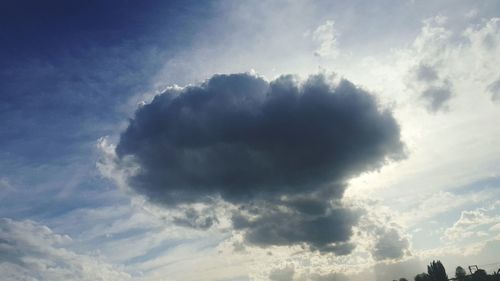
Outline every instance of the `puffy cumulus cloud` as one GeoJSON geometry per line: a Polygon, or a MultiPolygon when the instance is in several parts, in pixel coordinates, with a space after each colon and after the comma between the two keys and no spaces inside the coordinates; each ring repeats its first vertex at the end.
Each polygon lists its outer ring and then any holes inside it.
{"type": "Polygon", "coordinates": [[[471,25],[460,33],[447,27],[447,18],[437,16],[424,21],[423,28],[410,49],[405,51],[407,56],[403,58],[411,63],[408,69],[407,86],[418,94],[418,98],[422,101],[430,112],[434,112],[449,109],[453,99],[461,95],[467,95],[476,99],[479,94],[489,94],[492,101],[498,101],[500,96],[500,90],[497,67],[499,60],[496,54],[500,48],[500,18],[483,19],[479,24],[471,25]]]}
{"type": "Polygon", "coordinates": [[[364,205],[366,210],[362,215],[356,229],[356,239],[360,243],[362,248],[371,255],[372,259],[377,262],[391,262],[403,259],[412,255],[411,248],[410,238],[405,232],[403,227],[394,220],[393,216],[393,212],[388,208],[381,205],[376,201],[366,200],[360,200],[355,203],[358,205],[364,205]]]}
{"type": "Polygon", "coordinates": [[[459,219],[450,227],[445,230],[442,239],[447,242],[454,242],[481,237],[489,237],[497,234],[496,225],[500,224],[500,208],[494,204],[493,205],[471,210],[462,211],[459,219]]]}
{"type": "Polygon", "coordinates": [[[323,273],[323,274],[315,272],[304,272],[300,273],[295,271],[295,267],[293,264],[287,266],[283,268],[278,268],[272,269],[269,275],[269,281],[294,281],[292,280],[300,281],[349,281],[350,279],[348,275],[341,273],[337,272],[327,273],[323,273]]]}
{"type": "Polygon", "coordinates": [[[429,112],[437,112],[441,110],[447,110],[449,101],[453,96],[451,81],[447,78],[441,77],[437,66],[422,62],[411,71],[411,87],[415,89],[419,94],[419,99],[424,102],[426,107],[429,112]]]}
{"type": "Polygon", "coordinates": [[[292,281],[295,273],[294,267],[293,266],[289,266],[281,269],[274,269],[270,272],[269,279],[269,280],[274,281],[292,281]]]}
{"type": "MultiPolygon", "coordinates": [[[[270,82],[250,74],[215,75],[200,85],[169,89],[138,109],[116,147],[114,163],[127,169],[132,166],[134,173],[127,173],[126,182],[134,190],[158,205],[171,208],[193,204],[211,205],[221,201],[232,206],[232,224],[235,229],[245,233],[245,241],[259,246],[280,245],[306,245],[311,248],[343,255],[347,254],[355,247],[348,242],[359,216],[358,211],[343,206],[341,202],[346,180],[363,172],[380,168],[388,161],[404,157],[399,127],[390,111],[381,109],[373,96],[344,79],[323,75],[314,75],[302,82],[290,75],[282,76],[270,82]]],[[[207,216],[200,220],[201,213],[192,210],[176,221],[181,224],[206,228],[217,222],[217,217],[207,216]]]]}
{"type": "Polygon", "coordinates": [[[409,240],[398,232],[397,229],[389,228],[390,229],[385,229],[378,234],[378,238],[376,242],[375,246],[373,250],[373,254],[376,260],[393,259],[399,259],[405,256],[409,248],[409,240]]]}
{"type": "Polygon", "coordinates": [[[10,219],[2,218],[0,221],[0,274],[6,280],[82,280],[80,281],[89,280],[129,280],[131,276],[105,263],[94,257],[77,254],[67,249],[73,240],[69,236],[57,234],[47,227],[32,221],[15,221],[10,219]]]}
{"type": "Polygon", "coordinates": [[[336,85],[330,85],[323,75],[312,76],[304,84],[298,84],[292,76],[283,76],[269,83],[262,79],[248,74],[216,75],[200,86],[191,86],[179,91],[171,90],[155,97],[153,101],[139,109],[127,129],[122,135],[116,150],[121,160],[132,156],[140,167],[138,173],[130,179],[131,185],[154,201],[171,205],[202,200],[218,194],[228,201],[238,202],[253,198],[287,195],[314,191],[329,186],[340,189],[335,183],[341,183],[346,179],[367,170],[375,169],[383,165],[387,157],[396,158],[401,156],[402,146],[399,137],[399,128],[389,111],[379,111],[374,97],[343,79],[336,85]]]}
{"type": "Polygon", "coordinates": [[[338,41],[337,43],[338,32],[335,28],[334,21],[328,19],[324,24],[319,26],[313,33],[312,36],[313,40],[318,46],[314,53],[315,56],[321,57],[332,58],[336,58],[339,54],[338,41]]]}
{"type": "Polygon", "coordinates": [[[446,47],[452,37],[452,33],[442,26],[446,22],[446,18],[440,17],[436,17],[424,21],[424,26],[420,35],[414,42],[414,51],[417,55],[417,64],[410,71],[409,86],[419,93],[419,97],[425,104],[428,111],[432,112],[436,112],[440,110],[447,109],[448,102],[452,97],[452,85],[443,68],[448,55],[446,53],[443,58],[442,48],[446,47]]]}

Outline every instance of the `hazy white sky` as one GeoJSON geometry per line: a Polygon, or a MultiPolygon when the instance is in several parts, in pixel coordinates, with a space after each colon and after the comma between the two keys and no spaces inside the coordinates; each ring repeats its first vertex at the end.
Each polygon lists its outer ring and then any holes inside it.
{"type": "MultiPolygon", "coordinates": [[[[56,1],[40,9],[35,3],[5,4],[2,31],[11,42],[0,49],[0,58],[6,62],[0,71],[0,273],[4,280],[388,280],[412,277],[423,271],[431,260],[440,259],[452,276],[457,265],[481,264],[488,271],[500,268],[500,123],[500,3],[493,1],[358,1],[216,1],[208,3],[175,3],[125,4],[114,2],[70,5],[56,1]],[[147,169],[122,157],[115,149],[136,109],[152,102],[154,96],[166,90],[183,96],[186,85],[198,85],[216,74],[236,73],[270,82],[285,74],[295,74],[298,85],[314,74],[350,80],[360,92],[376,97],[379,110],[388,110],[398,124],[406,157],[382,160],[378,169],[357,170],[356,176],[335,179],[347,185],[343,196],[332,195],[329,210],[335,218],[337,203],[347,210],[361,210],[348,240],[332,244],[350,250],[320,251],[310,247],[315,241],[304,238],[302,243],[250,243],[247,238],[254,226],[238,228],[234,218],[237,207],[259,206],[277,212],[275,217],[257,214],[256,222],[275,225],[286,223],[275,218],[286,215],[268,206],[280,201],[265,200],[243,203],[223,196],[213,201],[153,203],[129,180],[135,168],[147,169]],[[201,219],[211,222],[200,226],[201,219]]],[[[310,225],[319,233],[326,231],[321,224],[310,225]]],[[[312,198],[323,191],[315,190],[312,198]]]]}

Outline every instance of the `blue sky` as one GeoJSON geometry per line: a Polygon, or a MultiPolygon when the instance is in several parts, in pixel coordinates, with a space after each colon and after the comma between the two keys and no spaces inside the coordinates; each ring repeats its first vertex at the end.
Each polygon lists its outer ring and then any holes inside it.
{"type": "Polygon", "coordinates": [[[306,280],[391,280],[401,277],[413,278],[432,259],[442,259],[451,276],[456,265],[500,263],[495,254],[500,248],[500,131],[497,124],[500,116],[499,58],[500,44],[500,4],[496,1],[356,1],[79,1],[5,1],[0,7],[0,273],[9,280],[84,280],[306,280]],[[366,102],[364,111],[350,99],[337,99],[338,107],[325,95],[323,105],[333,107],[319,115],[306,110],[293,111],[297,118],[284,118],[278,127],[265,122],[280,117],[289,100],[278,95],[295,86],[303,97],[324,84],[313,77],[323,77],[332,92],[348,92],[366,102]],[[217,106],[194,111],[189,115],[175,115],[179,103],[195,109],[197,93],[209,93],[217,106]],[[273,168],[259,170],[235,159],[255,147],[273,168]],[[234,186],[212,178],[240,168],[258,179],[234,186]],[[239,137],[244,150],[220,150],[209,142],[225,133],[239,137]],[[171,156],[198,141],[210,152],[193,152],[211,165],[204,166],[190,159],[171,156]],[[281,226],[305,230],[296,236],[278,235],[275,241],[261,234],[283,232],[281,226]],[[315,134],[311,127],[327,129],[338,126],[349,128],[341,135],[315,134]],[[301,174],[289,167],[308,167],[309,162],[321,171],[301,174]],[[320,162],[317,148],[339,155],[320,162]],[[263,120],[245,119],[256,112],[269,112],[263,120]],[[280,144],[280,154],[266,149],[268,142],[280,144]],[[231,94],[241,93],[250,95],[238,104],[231,94]],[[311,206],[325,208],[318,218],[311,206]],[[256,185],[267,186],[277,192],[268,193],[256,185]],[[163,140],[180,145],[166,149],[163,140]],[[266,99],[276,93],[277,105],[266,99]],[[270,137],[269,128],[273,128],[279,138],[270,137]],[[187,169],[172,159],[190,163],[187,169]],[[400,152],[395,137],[405,146],[400,152]],[[272,172],[283,178],[267,177],[272,172]],[[341,83],[346,78],[353,86],[341,83]],[[299,120],[309,120],[307,127],[299,120]]]}

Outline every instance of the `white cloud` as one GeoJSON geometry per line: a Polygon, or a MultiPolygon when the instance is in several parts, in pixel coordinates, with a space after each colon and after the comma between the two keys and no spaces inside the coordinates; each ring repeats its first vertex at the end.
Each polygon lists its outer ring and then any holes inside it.
{"type": "Polygon", "coordinates": [[[269,276],[269,279],[272,281],[288,281],[293,280],[294,272],[295,274],[294,268],[293,266],[289,266],[281,269],[280,268],[274,269],[271,272],[269,276]]]}
{"type": "Polygon", "coordinates": [[[413,202],[408,202],[405,200],[402,202],[409,205],[406,211],[402,212],[400,216],[397,219],[403,224],[408,227],[413,227],[418,224],[442,214],[445,213],[463,208],[467,205],[474,205],[482,203],[489,199],[494,193],[486,191],[471,193],[473,194],[457,194],[445,191],[424,193],[413,197],[413,202]]]}
{"type": "Polygon", "coordinates": [[[96,257],[78,254],[70,250],[69,248],[73,242],[69,236],[57,234],[45,226],[29,220],[19,221],[3,218],[0,222],[0,275],[7,276],[8,280],[16,281],[25,280],[62,280],[94,281],[98,280],[107,281],[117,280],[121,281],[130,279],[130,276],[114,266],[101,261],[96,257]]]}
{"type": "Polygon", "coordinates": [[[336,30],[334,21],[328,19],[324,24],[317,27],[315,31],[313,32],[312,37],[314,41],[318,46],[314,53],[316,56],[328,58],[332,59],[336,58],[339,54],[339,50],[338,43],[337,39],[339,35],[338,31],[336,30]]]}
{"type": "MultiPolygon", "coordinates": [[[[402,130],[403,139],[408,148],[410,158],[399,163],[393,163],[382,168],[380,172],[370,173],[352,181],[352,192],[365,195],[373,193],[386,198],[400,198],[409,195],[408,189],[420,193],[461,188],[487,178],[499,176],[498,171],[500,148],[500,132],[495,121],[500,118],[500,112],[497,105],[491,101],[491,95],[488,91],[488,86],[499,78],[497,67],[500,63],[500,58],[493,53],[500,53],[500,36],[498,19],[493,18],[479,25],[473,25],[461,33],[454,32],[435,20],[427,21],[411,47],[397,50],[386,56],[363,61],[365,68],[372,68],[371,72],[365,72],[360,75],[352,71],[353,80],[377,91],[385,103],[395,103],[394,109],[402,130]],[[429,114],[425,112],[420,96],[427,87],[441,87],[446,80],[452,95],[447,101],[448,111],[436,114],[429,114]],[[422,82],[415,81],[415,73],[419,66],[429,67],[433,73],[427,73],[430,81],[422,82]],[[431,79],[435,74],[435,80],[431,79]]],[[[360,68],[359,64],[350,68],[360,68]]]]}
{"type": "Polygon", "coordinates": [[[444,232],[443,240],[449,243],[452,242],[463,242],[463,240],[484,237],[490,237],[494,234],[496,225],[500,225],[500,210],[493,205],[487,208],[480,208],[468,211],[462,211],[460,217],[451,227],[447,228],[444,232]]]}

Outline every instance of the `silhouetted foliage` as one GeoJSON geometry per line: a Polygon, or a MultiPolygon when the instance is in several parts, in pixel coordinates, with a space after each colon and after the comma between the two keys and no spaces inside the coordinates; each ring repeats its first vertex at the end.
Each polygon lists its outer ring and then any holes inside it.
{"type": "Polygon", "coordinates": [[[475,281],[485,281],[489,280],[488,276],[485,270],[481,269],[476,270],[472,276],[472,279],[475,281]]]}
{"type": "Polygon", "coordinates": [[[455,271],[455,278],[460,281],[464,281],[466,277],[466,272],[464,268],[460,266],[458,266],[455,271]]]}
{"type": "Polygon", "coordinates": [[[430,278],[429,274],[425,273],[421,273],[417,275],[414,278],[415,281],[431,281],[431,276],[430,278]]]}
{"type": "Polygon", "coordinates": [[[445,269],[441,262],[438,260],[439,261],[434,261],[430,263],[430,264],[427,268],[428,274],[430,277],[432,281],[448,281],[448,277],[445,269]]]}
{"type": "MultiPolygon", "coordinates": [[[[490,272],[493,274],[488,274],[484,269],[480,269],[476,266],[473,266],[478,269],[471,274],[468,275],[466,270],[462,267],[458,266],[455,271],[455,278],[450,279],[449,280],[444,267],[440,261],[432,261],[427,268],[429,273],[422,273],[418,274],[414,277],[414,281],[500,281],[500,268],[496,271],[490,272]]],[[[405,278],[400,278],[399,281],[409,281],[405,278]]]]}

